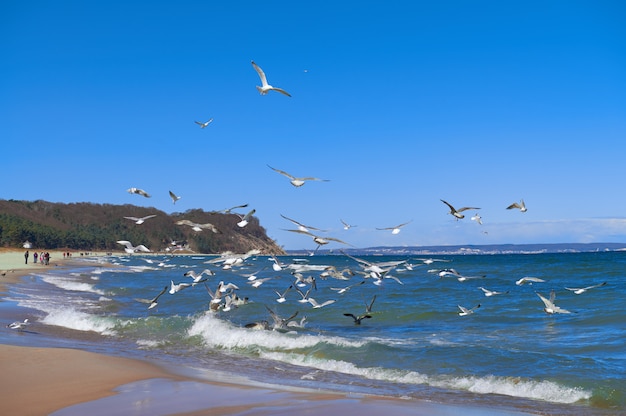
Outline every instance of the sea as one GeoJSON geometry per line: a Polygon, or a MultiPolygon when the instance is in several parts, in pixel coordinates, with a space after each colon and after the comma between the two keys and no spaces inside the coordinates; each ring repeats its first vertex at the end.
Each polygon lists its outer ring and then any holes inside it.
{"type": "Polygon", "coordinates": [[[474,405],[550,415],[626,415],[626,251],[600,252],[414,256],[349,256],[345,254],[271,257],[253,254],[193,255],[137,255],[84,257],[74,262],[72,268],[43,268],[11,286],[2,304],[14,308],[21,319],[29,318],[32,324],[24,331],[1,330],[0,341],[6,344],[79,348],[105,354],[148,360],[207,379],[234,377],[260,383],[462,405],[474,405]],[[541,296],[550,299],[565,313],[546,314],[541,296]],[[208,270],[196,285],[188,274],[208,270]],[[516,284],[523,277],[534,277],[543,281],[516,284]],[[171,285],[182,283],[189,284],[171,295],[171,285]],[[570,289],[598,286],[578,294],[570,289]],[[164,290],[151,309],[148,302],[164,290]],[[440,271],[453,269],[464,278],[440,271]],[[501,293],[487,296],[483,289],[501,293]],[[461,316],[461,307],[471,311],[461,316]]]}

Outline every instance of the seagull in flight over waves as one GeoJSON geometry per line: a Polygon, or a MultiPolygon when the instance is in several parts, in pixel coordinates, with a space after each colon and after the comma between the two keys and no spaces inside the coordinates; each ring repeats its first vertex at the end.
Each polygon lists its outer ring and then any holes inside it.
{"type": "Polygon", "coordinates": [[[7,325],[8,328],[20,331],[24,330],[28,325],[30,325],[29,319],[25,319],[25,320],[21,322],[17,321],[7,325]]]}
{"type": "Polygon", "coordinates": [[[566,314],[570,314],[571,312],[567,310],[561,308],[555,305],[554,301],[556,297],[554,290],[551,290],[549,300],[536,291],[536,293],[544,304],[544,311],[549,314],[561,313],[566,314]]]}
{"type": "Polygon", "coordinates": [[[377,228],[375,229],[380,230],[391,230],[391,233],[395,235],[399,233],[401,231],[401,227],[402,227],[410,223],[411,221],[407,222],[406,222],[393,227],[377,228]]]}
{"type": "Polygon", "coordinates": [[[466,316],[474,313],[474,311],[478,308],[480,308],[481,304],[479,304],[474,307],[470,309],[464,307],[460,305],[458,305],[458,307],[461,311],[460,313],[459,311],[459,316],[466,316]]]}
{"type": "Polygon", "coordinates": [[[266,308],[269,312],[274,322],[273,329],[276,330],[286,330],[288,325],[289,321],[293,320],[298,314],[299,312],[297,311],[287,318],[282,318],[273,311],[273,310],[266,306],[266,308]]]}
{"type": "Polygon", "coordinates": [[[286,300],[286,295],[293,287],[293,285],[291,285],[282,293],[281,293],[276,290],[275,291],[275,292],[278,296],[279,297],[275,300],[279,303],[284,303],[286,300]]]}
{"type": "Polygon", "coordinates": [[[307,235],[313,238],[313,240],[317,245],[315,251],[317,251],[321,245],[325,245],[330,243],[332,241],[348,245],[350,245],[350,244],[339,239],[331,237],[321,237],[313,234],[307,231],[303,231],[298,229],[299,230],[285,230],[287,231],[299,233],[307,235]]]}
{"type": "Polygon", "coordinates": [[[210,223],[200,224],[187,220],[180,220],[175,223],[178,225],[187,225],[191,227],[193,231],[200,232],[204,230],[202,229],[208,229],[212,231],[214,233],[220,233],[220,232],[214,225],[210,223]]]}
{"type": "Polygon", "coordinates": [[[346,222],[342,219],[340,219],[340,220],[343,225],[344,230],[349,230],[351,228],[356,226],[357,225],[352,225],[346,222]]]}
{"type": "Polygon", "coordinates": [[[169,286],[165,286],[161,292],[151,300],[145,299],[136,299],[138,298],[134,299],[139,302],[149,304],[148,309],[152,309],[158,305],[158,300],[160,296],[164,294],[167,290],[169,286]]]}
{"type": "Polygon", "coordinates": [[[489,297],[502,294],[508,294],[509,292],[510,291],[502,292],[494,291],[487,289],[483,287],[479,287],[484,293],[486,297],[489,297]]]}
{"type": "Polygon", "coordinates": [[[356,316],[354,314],[350,313],[344,313],[343,315],[345,316],[352,317],[354,321],[355,325],[360,325],[362,320],[368,318],[366,319],[372,318],[372,316],[367,314],[356,316]]]}
{"type": "Polygon", "coordinates": [[[241,208],[245,208],[248,207],[249,204],[244,204],[235,206],[225,209],[218,211],[212,211],[212,213],[217,213],[230,214],[233,210],[241,208]]]}
{"type": "Polygon", "coordinates": [[[533,277],[524,277],[514,282],[517,284],[516,285],[520,286],[526,284],[531,284],[537,282],[537,283],[541,282],[545,282],[545,280],[539,278],[533,277]]]}
{"type": "Polygon", "coordinates": [[[211,118],[205,122],[204,122],[195,121],[195,123],[199,125],[202,129],[206,128],[207,126],[213,122],[213,118],[211,118]]]}
{"type": "Polygon", "coordinates": [[[134,246],[128,241],[124,240],[120,240],[116,242],[125,246],[125,249],[124,249],[126,253],[132,254],[138,251],[145,252],[150,252],[150,251],[147,247],[143,245],[134,246]]]}
{"type": "Polygon", "coordinates": [[[290,179],[290,183],[295,187],[300,187],[304,185],[306,181],[322,181],[326,182],[330,180],[327,180],[314,177],[296,177],[286,172],[279,169],[274,168],[269,165],[267,165],[269,168],[273,170],[290,179]]]}
{"type": "Polygon", "coordinates": [[[283,94],[289,97],[292,97],[289,93],[284,90],[280,88],[274,87],[268,83],[266,76],[263,70],[253,61],[250,61],[253,67],[259,75],[262,85],[263,86],[255,86],[261,95],[266,95],[269,91],[273,90],[283,94]]]}
{"type": "Polygon", "coordinates": [[[181,197],[174,194],[170,189],[169,194],[169,195],[172,200],[174,205],[180,198],[181,200],[181,197]]]}
{"type": "Polygon", "coordinates": [[[175,284],[172,279],[171,282],[169,293],[172,294],[174,294],[188,287],[192,286],[192,284],[190,283],[183,283],[175,284]]]}
{"type": "Polygon", "coordinates": [[[457,209],[456,209],[449,203],[442,199],[440,200],[450,208],[450,212],[449,213],[454,216],[457,220],[460,219],[464,218],[464,216],[461,212],[472,209],[477,210],[481,208],[473,207],[464,207],[457,209]]]}
{"type": "Polygon", "coordinates": [[[607,282],[606,281],[599,284],[594,285],[585,287],[583,288],[572,288],[566,287],[564,288],[570,291],[571,291],[575,294],[579,295],[591,289],[597,288],[603,286],[607,284],[607,282]]]}
{"type": "Polygon", "coordinates": [[[136,194],[149,198],[152,196],[147,193],[147,192],[141,189],[135,187],[131,187],[126,191],[132,194],[136,194]]]}
{"type": "Polygon", "coordinates": [[[145,221],[146,220],[157,216],[155,215],[147,215],[149,216],[141,217],[141,218],[130,216],[126,216],[123,218],[128,219],[136,222],[134,223],[136,224],[143,224],[145,221]]]}
{"type": "Polygon", "coordinates": [[[318,309],[334,303],[337,301],[333,299],[331,299],[326,301],[320,304],[313,298],[309,297],[308,300],[308,302],[312,305],[314,309],[318,309]]]}
{"type": "Polygon", "coordinates": [[[310,232],[310,230],[321,231],[319,232],[323,232],[327,231],[311,226],[303,224],[295,220],[285,216],[282,214],[280,214],[282,218],[283,218],[289,221],[298,226],[298,230],[305,232],[310,232]]]}
{"type": "Polygon", "coordinates": [[[203,281],[202,278],[204,274],[208,275],[209,276],[214,276],[215,274],[214,272],[209,269],[204,269],[203,271],[198,274],[193,270],[188,271],[184,273],[184,276],[189,277],[193,279],[192,287],[199,283],[203,281]]]}
{"type": "Polygon", "coordinates": [[[235,215],[238,215],[240,217],[241,221],[237,223],[237,226],[241,228],[246,227],[244,226],[248,225],[250,217],[255,214],[256,210],[257,209],[252,209],[252,210],[248,212],[245,216],[242,216],[238,214],[235,215]]]}
{"type": "Polygon", "coordinates": [[[506,209],[510,210],[511,209],[519,209],[521,213],[522,212],[526,212],[527,210],[523,199],[519,202],[521,203],[514,203],[508,206],[506,209]]]}

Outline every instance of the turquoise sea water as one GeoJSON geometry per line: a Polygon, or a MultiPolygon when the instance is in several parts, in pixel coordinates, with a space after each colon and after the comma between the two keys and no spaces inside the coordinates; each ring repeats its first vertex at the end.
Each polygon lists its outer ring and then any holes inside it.
{"type": "Polygon", "coordinates": [[[626,252],[597,252],[591,253],[436,256],[430,265],[415,256],[356,256],[375,266],[390,262],[399,263],[382,280],[358,273],[365,267],[353,258],[341,255],[278,258],[285,267],[277,272],[267,256],[252,256],[227,269],[223,259],[215,256],[134,256],[84,259],[84,266],[69,270],[43,269],[11,287],[5,302],[18,305],[21,318],[29,317],[33,323],[24,334],[6,329],[0,338],[3,343],[76,347],[104,353],[148,359],[190,369],[199,374],[233,374],[270,383],[409,398],[413,397],[448,403],[470,403],[544,414],[626,414],[626,252]],[[215,296],[220,281],[237,285],[236,295],[249,301],[229,310],[210,311],[211,291],[215,296]],[[193,283],[184,273],[208,269],[214,272],[203,282],[174,294],[163,293],[154,309],[136,299],[151,299],[172,282],[193,283]],[[315,286],[303,282],[300,289],[318,302],[335,301],[316,309],[292,287],[281,304],[278,293],[296,285],[297,272],[306,280],[315,277],[315,286]],[[553,289],[556,305],[572,313],[548,315],[537,292],[548,298],[553,289]],[[352,270],[356,275],[345,274],[346,281],[323,275],[326,266],[352,270]],[[439,277],[438,270],[452,267],[465,276],[478,277],[461,281],[451,276],[439,277]],[[276,329],[269,309],[284,319],[297,314],[290,325],[276,329]],[[375,297],[371,313],[357,325],[344,312],[360,316],[375,297]],[[578,295],[568,289],[603,283],[607,284],[578,295]],[[545,281],[517,286],[516,281],[529,275],[545,281]],[[472,314],[460,317],[459,305],[470,308],[481,304],[472,314]],[[246,324],[267,322],[269,330],[246,328],[246,324]],[[505,293],[487,297],[480,287],[505,293]],[[250,274],[258,280],[268,279],[255,288],[250,274]]]}

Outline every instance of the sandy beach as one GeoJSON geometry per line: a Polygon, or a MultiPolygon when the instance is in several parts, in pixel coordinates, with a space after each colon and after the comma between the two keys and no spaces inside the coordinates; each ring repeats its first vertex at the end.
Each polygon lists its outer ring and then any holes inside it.
{"type": "MultiPolygon", "coordinates": [[[[208,380],[203,377],[194,377],[192,373],[163,367],[155,363],[126,358],[109,356],[70,348],[43,348],[34,341],[30,347],[27,336],[37,336],[36,332],[25,330],[19,338],[20,346],[0,344],[0,382],[4,395],[0,403],[0,414],[23,415],[75,415],[148,414],[152,416],[169,414],[190,415],[270,415],[358,413],[365,416],[385,413],[391,415],[518,415],[522,413],[498,409],[445,405],[416,400],[288,388],[282,386],[239,383],[221,379],[208,380]]],[[[4,292],[9,285],[17,283],[25,276],[48,267],[69,267],[76,260],[63,258],[62,252],[52,252],[50,265],[24,264],[23,251],[1,250],[0,255],[0,268],[5,274],[0,280],[4,286],[0,291],[4,292]]],[[[14,331],[6,327],[10,319],[6,314],[7,308],[0,308],[0,317],[4,331],[14,331]]]]}

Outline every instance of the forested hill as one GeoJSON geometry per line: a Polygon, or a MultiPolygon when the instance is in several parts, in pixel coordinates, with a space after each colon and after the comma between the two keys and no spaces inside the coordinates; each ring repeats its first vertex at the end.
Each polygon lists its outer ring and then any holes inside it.
{"type": "Polygon", "coordinates": [[[0,200],[0,247],[21,248],[25,241],[31,242],[35,248],[84,250],[89,251],[118,251],[125,248],[116,241],[125,239],[136,246],[142,244],[155,252],[173,248],[172,242],[183,245],[198,253],[215,254],[230,251],[238,253],[244,253],[254,249],[260,250],[262,254],[284,254],[283,250],[268,236],[256,217],[251,217],[248,224],[242,228],[236,225],[242,219],[235,213],[226,214],[211,212],[195,209],[180,213],[169,214],[151,207],[141,207],[127,204],[121,205],[82,203],[53,203],[39,200],[32,201],[0,200]],[[209,223],[214,225],[219,232],[215,233],[210,230],[194,231],[191,226],[175,224],[180,220],[188,220],[195,223],[204,224],[209,223]],[[155,215],[141,224],[123,217],[135,217],[140,218],[155,215]]]}

